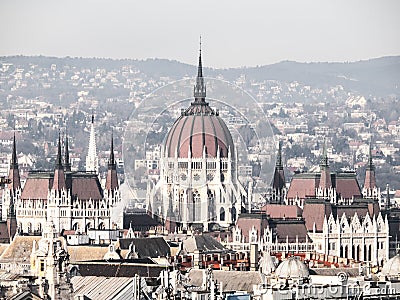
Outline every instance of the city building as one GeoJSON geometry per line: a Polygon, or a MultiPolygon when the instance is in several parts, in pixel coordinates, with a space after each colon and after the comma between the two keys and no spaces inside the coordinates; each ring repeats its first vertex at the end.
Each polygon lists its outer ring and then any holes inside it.
{"type": "Polygon", "coordinates": [[[194,228],[207,231],[212,229],[214,224],[226,227],[234,223],[243,209],[250,206],[247,193],[238,179],[238,170],[235,146],[230,132],[223,119],[219,116],[219,112],[211,108],[206,100],[206,87],[203,76],[202,63],[200,51],[197,77],[194,89],[194,100],[175,122],[167,135],[160,160],[160,179],[152,188],[147,198],[147,207],[151,214],[162,219],[168,230],[173,232],[177,228],[189,229],[194,228]]]}

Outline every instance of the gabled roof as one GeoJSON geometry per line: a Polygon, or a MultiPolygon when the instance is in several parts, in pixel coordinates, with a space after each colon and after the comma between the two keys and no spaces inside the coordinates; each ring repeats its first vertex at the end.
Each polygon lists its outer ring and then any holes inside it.
{"type": "Polygon", "coordinates": [[[7,248],[0,257],[0,260],[12,260],[18,262],[24,261],[29,262],[31,253],[32,253],[33,243],[34,239],[37,243],[41,238],[41,236],[16,236],[7,248]]]}
{"type": "Polygon", "coordinates": [[[302,209],[296,205],[292,205],[272,204],[266,204],[260,209],[272,218],[295,218],[302,217],[302,209]]]}
{"type": "Polygon", "coordinates": [[[161,266],[155,263],[150,259],[145,260],[141,259],[136,262],[136,260],[128,261],[114,261],[80,262],[73,264],[78,267],[78,271],[80,275],[85,276],[94,276],[117,277],[132,277],[136,274],[143,277],[158,277],[163,269],[164,271],[166,266],[161,266]]]}
{"type": "Polygon", "coordinates": [[[264,229],[268,227],[268,219],[266,214],[264,213],[259,213],[255,214],[240,214],[236,224],[238,228],[240,228],[242,236],[245,238],[245,242],[249,242],[249,231],[254,227],[257,231],[259,236],[262,236],[264,233],[264,229]]]}
{"type": "MultiPolygon", "coordinates": [[[[71,190],[71,196],[77,198],[84,200],[92,199],[95,200],[99,200],[103,198],[102,188],[96,174],[83,172],[73,172],[67,175],[71,177],[71,186],[66,187],[71,190]]],[[[48,192],[53,186],[54,173],[47,171],[40,172],[36,171],[29,173],[27,180],[21,194],[21,199],[47,199],[48,192]]]]}
{"type": "Polygon", "coordinates": [[[74,295],[84,295],[88,297],[88,299],[96,299],[100,300],[115,299],[122,295],[127,290],[132,294],[132,277],[112,277],[90,276],[76,276],[71,278],[71,282],[74,295]]]}
{"type": "Polygon", "coordinates": [[[192,253],[196,250],[197,250],[204,253],[211,252],[220,252],[228,250],[220,243],[217,240],[210,236],[206,235],[195,235],[183,241],[183,245],[184,249],[187,253],[192,253]]]}
{"type": "MultiPolygon", "coordinates": [[[[247,272],[239,271],[231,271],[213,270],[213,277],[218,283],[222,283],[222,287],[224,292],[233,291],[246,291],[249,293],[253,293],[253,286],[257,285],[262,283],[261,273],[257,271],[245,271],[247,272]]],[[[202,286],[204,274],[207,270],[191,269],[188,275],[190,279],[190,284],[197,287],[201,287],[202,286]]]]}
{"type": "Polygon", "coordinates": [[[284,243],[287,241],[290,243],[294,243],[297,241],[300,243],[304,243],[308,240],[309,243],[311,243],[311,239],[308,236],[307,229],[304,220],[301,219],[297,220],[275,220],[271,219],[270,226],[275,234],[275,236],[279,243],[284,243]]]}
{"type": "Polygon", "coordinates": [[[119,246],[121,250],[129,249],[130,244],[133,244],[135,247],[135,251],[138,255],[139,258],[152,257],[170,257],[170,250],[169,246],[165,240],[161,237],[150,237],[148,238],[133,238],[119,239],[119,246]]]}
{"type": "Polygon", "coordinates": [[[303,219],[304,217],[306,227],[308,231],[313,231],[314,222],[316,227],[316,231],[320,232],[323,230],[324,216],[329,216],[332,212],[330,203],[323,201],[318,201],[306,200],[304,205],[303,212],[303,219]]]}
{"type": "Polygon", "coordinates": [[[155,227],[160,225],[162,225],[146,213],[141,213],[139,214],[124,214],[123,225],[123,229],[127,229],[131,226],[134,231],[137,230],[143,230],[141,229],[146,228],[155,227]]]}
{"type": "MultiPolygon", "coordinates": [[[[302,199],[315,197],[315,189],[319,187],[320,183],[320,179],[321,175],[318,173],[302,173],[300,174],[295,174],[290,184],[287,195],[287,199],[292,199],[296,198],[302,199]]],[[[346,199],[355,198],[361,198],[362,196],[361,190],[355,174],[354,172],[347,172],[343,173],[331,173],[331,177],[332,187],[336,188],[337,193],[342,197],[346,199]]]]}

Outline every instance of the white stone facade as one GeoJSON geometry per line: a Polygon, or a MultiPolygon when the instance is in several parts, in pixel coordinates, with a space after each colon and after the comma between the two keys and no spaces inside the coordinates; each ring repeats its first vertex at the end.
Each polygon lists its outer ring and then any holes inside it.
{"type": "Polygon", "coordinates": [[[344,214],[340,217],[335,218],[332,214],[328,217],[324,218],[323,233],[309,232],[310,237],[314,242],[316,251],[323,254],[347,258],[358,261],[369,262],[375,265],[381,265],[389,259],[389,226],[387,218],[384,219],[380,213],[377,217],[373,216],[372,219],[368,213],[364,216],[358,216],[356,212],[352,217],[348,217],[344,214]]]}

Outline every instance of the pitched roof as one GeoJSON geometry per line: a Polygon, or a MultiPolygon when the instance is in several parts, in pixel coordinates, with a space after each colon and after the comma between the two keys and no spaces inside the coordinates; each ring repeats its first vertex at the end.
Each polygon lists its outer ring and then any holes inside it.
{"type": "Polygon", "coordinates": [[[132,293],[132,277],[113,277],[91,276],[76,276],[71,278],[71,282],[74,295],[84,295],[88,297],[88,299],[96,299],[100,300],[115,299],[128,290],[132,293]]]}
{"type": "Polygon", "coordinates": [[[249,231],[254,227],[257,231],[259,236],[262,236],[264,233],[264,229],[268,227],[268,219],[266,214],[262,213],[260,214],[243,214],[239,215],[239,217],[237,221],[236,226],[241,229],[241,233],[245,240],[245,242],[249,242],[249,231]]]}
{"type": "Polygon", "coordinates": [[[304,220],[300,219],[298,220],[271,220],[271,226],[276,235],[276,239],[281,243],[285,243],[287,239],[289,243],[294,243],[297,241],[304,244],[307,240],[311,243],[311,240],[308,236],[307,229],[304,220]]]}
{"type": "Polygon", "coordinates": [[[163,269],[164,271],[166,266],[161,266],[155,263],[149,259],[145,260],[141,259],[142,260],[120,261],[112,261],[84,262],[80,262],[73,264],[78,267],[79,274],[83,276],[94,276],[117,277],[131,277],[136,274],[143,277],[158,277],[163,269]]]}
{"type": "Polygon", "coordinates": [[[127,229],[131,226],[134,231],[137,230],[143,230],[141,229],[146,228],[155,227],[160,225],[162,225],[146,213],[142,213],[140,214],[124,214],[123,223],[123,229],[127,229]]]}
{"type": "Polygon", "coordinates": [[[47,199],[49,189],[51,188],[51,175],[47,172],[41,173],[31,173],[29,174],[21,194],[21,199],[47,199]]]}
{"type": "Polygon", "coordinates": [[[212,237],[208,235],[194,235],[183,241],[183,246],[187,253],[192,253],[196,250],[197,250],[201,252],[217,252],[226,251],[227,249],[220,243],[217,240],[212,237]]]}
{"type": "Polygon", "coordinates": [[[68,251],[70,258],[69,258],[71,263],[73,263],[85,261],[92,261],[103,260],[104,255],[108,252],[108,247],[104,246],[86,246],[80,245],[78,246],[68,246],[68,251]]]}
{"type": "Polygon", "coordinates": [[[352,172],[353,173],[340,173],[336,174],[336,180],[335,184],[337,193],[342,197],[346,199],[349,199],[353,197],[356,198],[361,198],[362,196],[361,190],[358,182],[356,176],[356,174],[352,172]]]}
{"type": "MultiPolygon", "coordinates": [[[[67,175],[67,176],[71,176],[71,186],[67,187],[71,190],[71,196],[81,199],[91,199],[98,200],[103,198],[101,185],[96,174],[81,172],[74,172],[67,175]]],[[[54,173],[46,171],[42,172],[35,171],[29,173],[27,180],[21,194],[21,199],[47,199],[48,192],[53,185],[54,173]]]]}
{"type": "Polygon", "coordinates": [[[297,218],[302,216],[302,212],[301,208],[296,205],[291,205],[271,204],[265,204],[261,209],[261,211],[263,211],[272,218],[297,218]]]}
{"type": "Polygon", "coordinates": [[[7,248],[0,257],[0,261],[1,260],[26,261],[29,262],[33,246],[33,243],[34,239],[37,243],[41,238],[41,236],[16,236],[7,248]]]}
{"type": "MultiPolygon", "coordinates": [[[[315,197],[315,189],[319,187],[320,183],[321,174],[317,173],[302,173],[298,174],[295,174],[290,184],[287,195],[287,199],[292,199],[296,198],[302,199],[315,197]]],[[[361,198],[362,196],[361,190],[355,174],[354,172],[346,172],[344,173],[331,173],[332,186],[336,189],[337,193],[342,197],[346,199],[355,198],[361,198]]]]}
{"type": "MultiPolygon", "coordinates": [[[[257,271],[234,271],[212,270],[214,278],[218,283],[222,283],[222,287],[224,292],[233,291],[246,291],[252,294],[253,290],[253,285],[261,284],[262,282],[261,273],[257,271]]],[[[206,270],[191,269],[188,275],[190,279],[190,284],[194,286],[201,287],[203,282],[203,274],[206,270]]]]}
{"type": "Polygon", "coordinates": [[[147,238],[133,238],[119,239],[119,246],[121,250],[125,249],[129,249],[129,245],[132,243],[135,247],[135,251],[138,255],[139,258],[152,257],[165,257],[170,256],[170,250],[169,246],[165,240],[161,237],[151,237],[147,238]]]}
{"type": "Polygon", "coordinates": [[[102,189],[100,183],[96,174],[81,172],[71,173],[72,177],[72,187],[71,196],[76,197],[80,199],[95,199],[95,200],[103,198],[102,193],[102,189]]]}
{"type": "Polygon", "coordinates": [[[319,185],[319,174],[315,173],[302,173],[300,174],[295,174],[291,181],[287,194],[287,198],[290,199],[298,198],[303,199],[315,196],[315,190],[319,185]]]}
{"type": "Polygon", "coordinates": [[[324,201],[318,201],[308,200],[306,199],[303,210],[303,219],[304,217],[306,227],[308,231],[312,231],[313,229],[314,224],[315,222],[317,232],[318,231],[323,231],[324,216],[329,216],[331,213],[331,204],[324,201]]]}

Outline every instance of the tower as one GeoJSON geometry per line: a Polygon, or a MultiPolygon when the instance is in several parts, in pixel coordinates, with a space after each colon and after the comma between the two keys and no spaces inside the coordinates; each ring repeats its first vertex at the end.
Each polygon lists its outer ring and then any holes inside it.
{"type": "Polygon", "coordinates": [[[337,202],[337,198],[336,191],[332,184],[331,175],[329,166],[329,162],[327,152],[327,148],[326,141],[324,141],[323,153],[320,164],[320,179],[318,188],[316,190],[316,194],[317,198],[322,198],[328,200],[332,203],[336,203],[337,202]]]}
{"type": "Polygon", "coordinates": [[[66,131],[65,141],[64,148],[64,161],[65,171],[67,172],[71,172],[71,164],[69,154],[69,145],[68,132],[66,131]]]}
{"type": "Polygon", "coordinates": [[[118,181],[116,164],[114,154],[113,133],[111,136],[111,141],[110,154],[108,163],[108,167],[106,181],[106,190],[112,193],[119,187],[118,181]]]}
{"type": "MultiPolygon", "coordinates": [[[[104,195],[105,199],[110,207],[115,207],[121,203],[121,196],[119,190],[119,186],[117,172],[117,166],[115,160],[114,154],[114,150],[113,133],[111,135],[111,139],[110,154],[109,158],[104,195]]],[[[118,212],[116,209],[111,217],[111,222],[118,227],[121,228],[123,227],[123,208],[121,207],[118,212]]],[[[112,227],[110,223],[110,229],[112,227]]]]}
{"type": "Polygon", "coordinates": [[[285,179],[284,170],[282,160],[282,147],[280,141],[278,144],[278,153],[277,155],[275,167],[273,180],[272,185],[272,193],[271,202],[276,203],[283,204],[283,203],[285,199],[286,190],[285,179]]]}
{"type": "Polygon", "coordinates": [[[224,121],[216,110],[212,109],[206,99],[206,86],[204,81],[202,65],[202,53],[200,48],[197,72],[193,93],[194,100],[187,109],[183,110],[180,117],[175,121],[166,137],[160,160],[160,179],[150,192],[147,199],[147,210],[151,209],[151,214],[158,216],[170,232],[176,226],[184,229],[211,230],[215,224],[226,227],[235,222],[239,213],[249,204],[248,196],[244,188],[238,180],[235,147],[230,131],[224,121]]]}
{"type": "Polygon", "coordinates": [[[7,220],[9,213],[11,213],[15,215],[15,211],[11,212],[10,209],[15,210],[15,205],[19,198],[21,194],[21,186],[19,169],[17,155],[16,147],[16,143],[15,132],[13,138],[13,142],[12,157],[10,163],[10,168],[8,178],[9,181],[5,190],[2,197],[2,220],[7,220]]]}
{"type": "Polygon", "coordinates": [[[60,232],[64,229],[71,229],[71,203],[70,192],[67,188],[66,182],[66,178],[62,161],[61,138],[59,132],[57,152],[57,156],[54,171],[53,183],[48,195],[47,208],[47,220],[52,219],[57,231],[60,232]]]}
{"type": "MultiPolygon", "coordinates": [[[[375,166],[373,162],[372,151],[372,146],[370,143],[369,150],[369,154],[368,161],[366,167],[366,171],[365,176],[364,185],[362,190],[363,198],[368,199],[372,199],[380,202],[381,197],[380,188],[377,187],[376,183],[375,170],[375,166]]],[[[383,204],[381,208],[386,208],[387,204],[383,204]]]]}
{"type": "Polygon", "coordinates": [[[89,141],[88,153],[86,159],[86,170],[87,172],[91,172],[98,173],[98,167],[99,165],[97,153],[95,135],[94,119],[94,115],[93,114],[91,120],[91,125],[89,141]]]}

